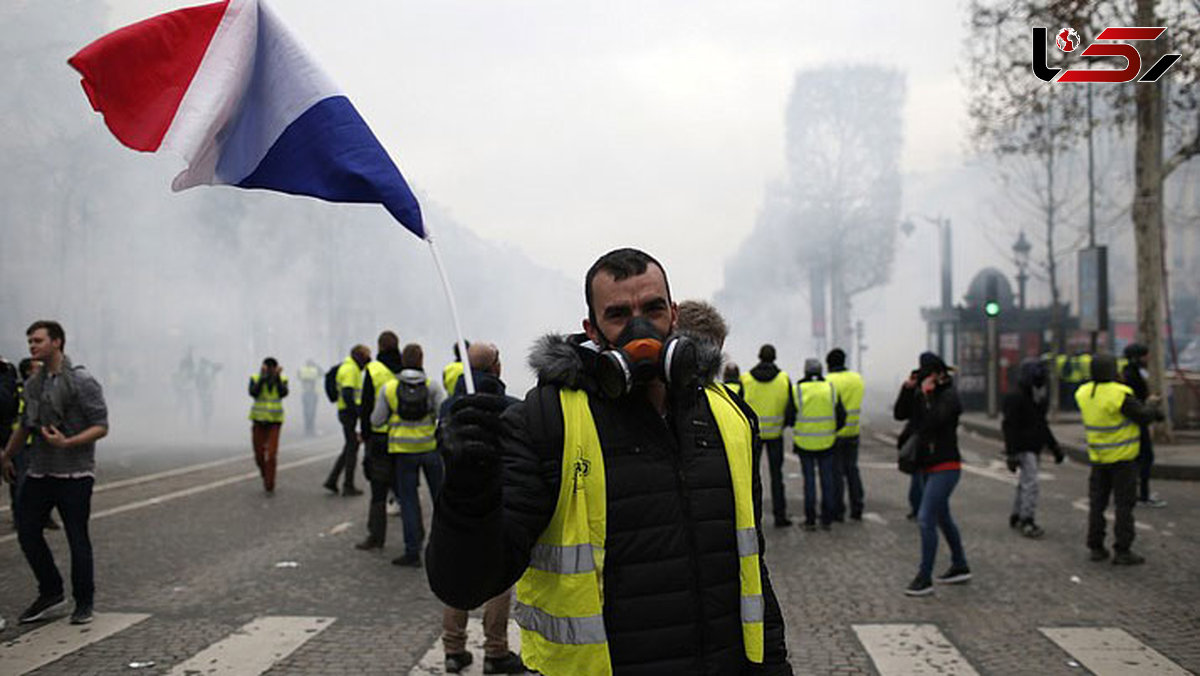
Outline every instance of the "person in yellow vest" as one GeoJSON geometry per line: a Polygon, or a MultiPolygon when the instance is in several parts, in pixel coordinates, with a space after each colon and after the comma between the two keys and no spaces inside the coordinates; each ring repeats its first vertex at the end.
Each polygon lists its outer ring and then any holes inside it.
{"type": "Polygon", "coordinates": [[[833,456],[837,432],[845,425],[846,411],[833,384],[823,379],[821,363],[818,359],[806,359],[803,377],[794,387],[794,406],[796,411],[793,429],[793,447],[801,462],[804,485],[805,530],[814,531],[817,526],[817,482],[819,477],[820,489],[820,526],[822,530],[830,530],[834,514],[834,481],[833,456]]]}
{"type": "Polygon", "coordinates": [[[282,399],[288,395],[288,380],[277,360],[271,356],[263,360],[259,373],[252,376],[249,385],[249,394],[254,400],[249,416],[252,423],[252,443],[256,464],[259,469],[265,491],[271,495],[274,491],[279,439],[281,427],[285,417],[282,399]]]}
{"type": "Polygon", "coordinates": [[[747,373],[741,374],[742,396],[757,415],[761,440],[754,452],[753,465],[757,474],[763,449],[765,447],[769,466],[774,523],[777,528],[793,525],[788,516],[783,471],[784,450],[783,433],[785,427],[791,425],[795,414],[793,393],[789,375],[775,366],[776,352],[774,345],[764,343],[759,350],[759,363],[747,373]]]}
{"type": "Polygon", "coordinates": [[[398,336],[394,331],[385,330],[378,336],[376,360],[369,362],[364,369],[363,386],[360,408],[360,434],[364,441],[363,470],[370,486],[370,498],[366,525],[367,535],[365,539],[355,544],[356,549],[367,551],[383,548],[386,539],[387,523],[387,497],[393,486],[393,462],[388,450],[388,427],[386,421],[378,425],[372,425],[370,419],[383,387],[394,379],[403,369],[398,336]]]}
{"type": "Polygon", "coordinates": [[[393,460],[393,481],[400,504],[405,553],[391,562],[397,566],[420,567],[422,563],[421,552],[425,535],[418,489],[419,474],[424,474],[432,502],[436,504],[442,485],[444,468],[435,437],[439,407],[445,396],[440,387],[427,377],[423,369],[423,350],[419,344],[406,344],[401,354],[401,371],[381,388],[370,421],[375,428],[386,424],[388,431],[388,452],[393,460]]]}
{"type": "Polygon", "coordinates": [[[516,583],[513,617],[521,627],[522,657],[529,668],[547,676],[590,676],[628,673],[789,675],[783,621],[764,560],[759,484],[750,464],[756,434],[754,415],[715,380],[722,358],[711,341],[693,341],[677,333],[677,315],[663,267],[644,251],[620,248],[599,258],[587,272],[584,285],[588,311],[582,334],[545,336],[533,348],[529,361],[539,381],[520,404],[489,394],[465,396],[453,405],[439,433],[448,473],[433,521],[427,561],[430,587],[446,605],[473,608],[516,583]]]}
{"type": "Polygon", "coordinates": [[[311,437],[315,435],[315,421],[318,399],[317,388],[321,375],[321,371],[312,359],[308,359],[305,365],[299,369],[297,376],[302,386],[302,396],[305,436],[311,437]]]}
{"type": "MultiPolygon", "coordinates": [[[[455,342],[452,347],[455,359],[444,367],[442,372],[443,386],[445,392],[447,396],[452,395],[456,390],[457,385],[462,376],[464,370],[464,366],[461,358],[459,345],[455,342]]],[[[470,347],[470,341],[464,341],[469,351],[470,347]]]]}
{"type": "Polygon", "coordinates": [[[371,359],[370,349],[360,343],[352,348],[349,355],[338,368],[336,372],[336,380],[339,397],[337,402],[338,418],[343,434],[343,447],[323,485],[327,490],[336,495],[338,491],[338,480],[344,472],[342,496],[359,496],[363,492],[357,488],[354,480],[358,449],[362,439],[357,430],[359,422],[359,408],[361,404],[364,368],[371,359]]]}
{"type": "Polygon", "coordinates": [[[744,395],[744,389],[740,379],[740,370],[737,364],[730,362],[724,367],[722,380],[725,386],[732,392],[740,397],[744,395]]]}
{"type": "Polygon", "coordinates": [[[864,384],[861,375],[846,368],[846,353],[840,348],[835,348],[826,355],[827,374],[826,379],[833,384],[846,413],[845,425],[837,431],[833,454],[833,520],[838,523],[844,520],[848,496],[850,519],[861,522],[864,507],[864,489],[858,465],[861,409],[864,395],[864,384]]]}
{"type": "Polygon", "coordinates": [[[1109,550],[1105,547],[1106,523],[1104,514],[1111,496],[1115,509],[1113,564],[1121,565],[1143,564],[1146,559],[1130,550],[1135,534],[1133,510],[1137,499],[1140,426],[1163,418],[1156,397],[1152,397],[1144,404],[1139,401],[1130,387],[1116,381],[1116,360],[1111,354],[1100,354],[1095,357],[1091,366],[1092,380],[1080,386],[1075,393],[1075,399],[1081,411],[1091,468],[1089,480],[1089,508],[1087,540],[1091,561],[1103,561],[1109,559],[1109,550]]]}

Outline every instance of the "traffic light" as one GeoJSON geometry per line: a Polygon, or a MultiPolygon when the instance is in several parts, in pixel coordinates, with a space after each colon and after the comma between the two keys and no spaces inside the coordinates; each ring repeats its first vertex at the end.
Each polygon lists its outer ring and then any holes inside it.
{"type": "Polygon", "coordinates": [[[1001,308],[998,298],[999,294],[999,280],[995,274],[987,276],[985,289],[986,293],[985,301],[983,306],[985,315],[990,318],[994,318],[999,316],[1001,308]]]}

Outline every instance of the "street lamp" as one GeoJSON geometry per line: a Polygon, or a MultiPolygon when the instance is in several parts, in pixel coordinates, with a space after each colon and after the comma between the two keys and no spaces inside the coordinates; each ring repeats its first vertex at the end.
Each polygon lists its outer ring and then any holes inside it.
{"type": "Polygon", "coordinates": [[[1019,306],[1023,311],[1026,307],[1026,284],[1029,276],[1027,272],[1029,257],[1032,247],[1025,237],[1022,229],[1019,234],[1018,240],[1014,244],[1012,248],[1018,269],[1017,279],[1019,290],[1019,306]]]}

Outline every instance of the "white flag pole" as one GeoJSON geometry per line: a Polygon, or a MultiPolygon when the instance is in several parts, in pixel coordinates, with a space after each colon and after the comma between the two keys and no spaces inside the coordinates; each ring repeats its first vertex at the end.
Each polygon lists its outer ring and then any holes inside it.
{"type": "MultiPolygon", "coordinates": [[[[463,372],[467,394],[475,394],[475,388],[466,344],[464,338],[454,296],[432,233],[429,228],[428,224],[424,224],[425,238],[428,244],[447,299],[456,334],[457,343],[461,359],[464,366],[463,372]]],[[[453,395],[449,391],[446,396],[453,395]]]]}

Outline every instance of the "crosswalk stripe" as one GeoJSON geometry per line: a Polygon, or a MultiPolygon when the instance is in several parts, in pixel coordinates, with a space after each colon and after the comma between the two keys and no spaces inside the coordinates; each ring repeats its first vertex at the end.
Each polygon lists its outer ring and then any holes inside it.
{"type": "Polygon", "coordinates": [[[900,676],[930,674],[965,676],[979,676],[977,672],[934,624],[857,624],[852,627],[882,676],[900,676]]]}
{"type": "Polygon", "coordinates": [[[27,673],[100,640],[124,630],[148,618],[149,614],[123,613],[95,613],[92,623],[85,625],[72,625],[64,618],[28,632],[14,639],[0,644],[0,674],[16,676],[27,673]]]}
{"type": "Polygon", "coordinates": [[[1189,676],[1190,672],[1121,629],[1110,627],[1097,628],[1085,627],[1052,627],[1038,630],[1097,676],[1135,676],[1141,674],[1154,674],[1158,676],[1189,676]]]}
{"type": "MultiPolygon", "coordinates": [[[[466,648],[474,657],[472,664],[459,673],[470,676],[482,673],[484,655],[483,648],[485,638],[481,620],[474,617],[468,619],[466,648]]],[[[443,667],[445,656],[442,641],[438,638],[418,663],[409,671],[409,676],[428,676],[445,674],[443,667]]],[[[519,628],[514,621],[510,619],[507,626],[509,650],[520,653],[520,635],[519,628]]]]}
{"type": "Polygon", "coordinates": [[[285,658],[334,622],[336,618],[287,616],[266,616],[257,618],[224,639],[209,646],[186,661],[176,666],[168,673],[173,676],[183,676],[190,673],[202,673],[206,676],[233,674],[249,676],[263,673],[277,662],[285,658]]]}

